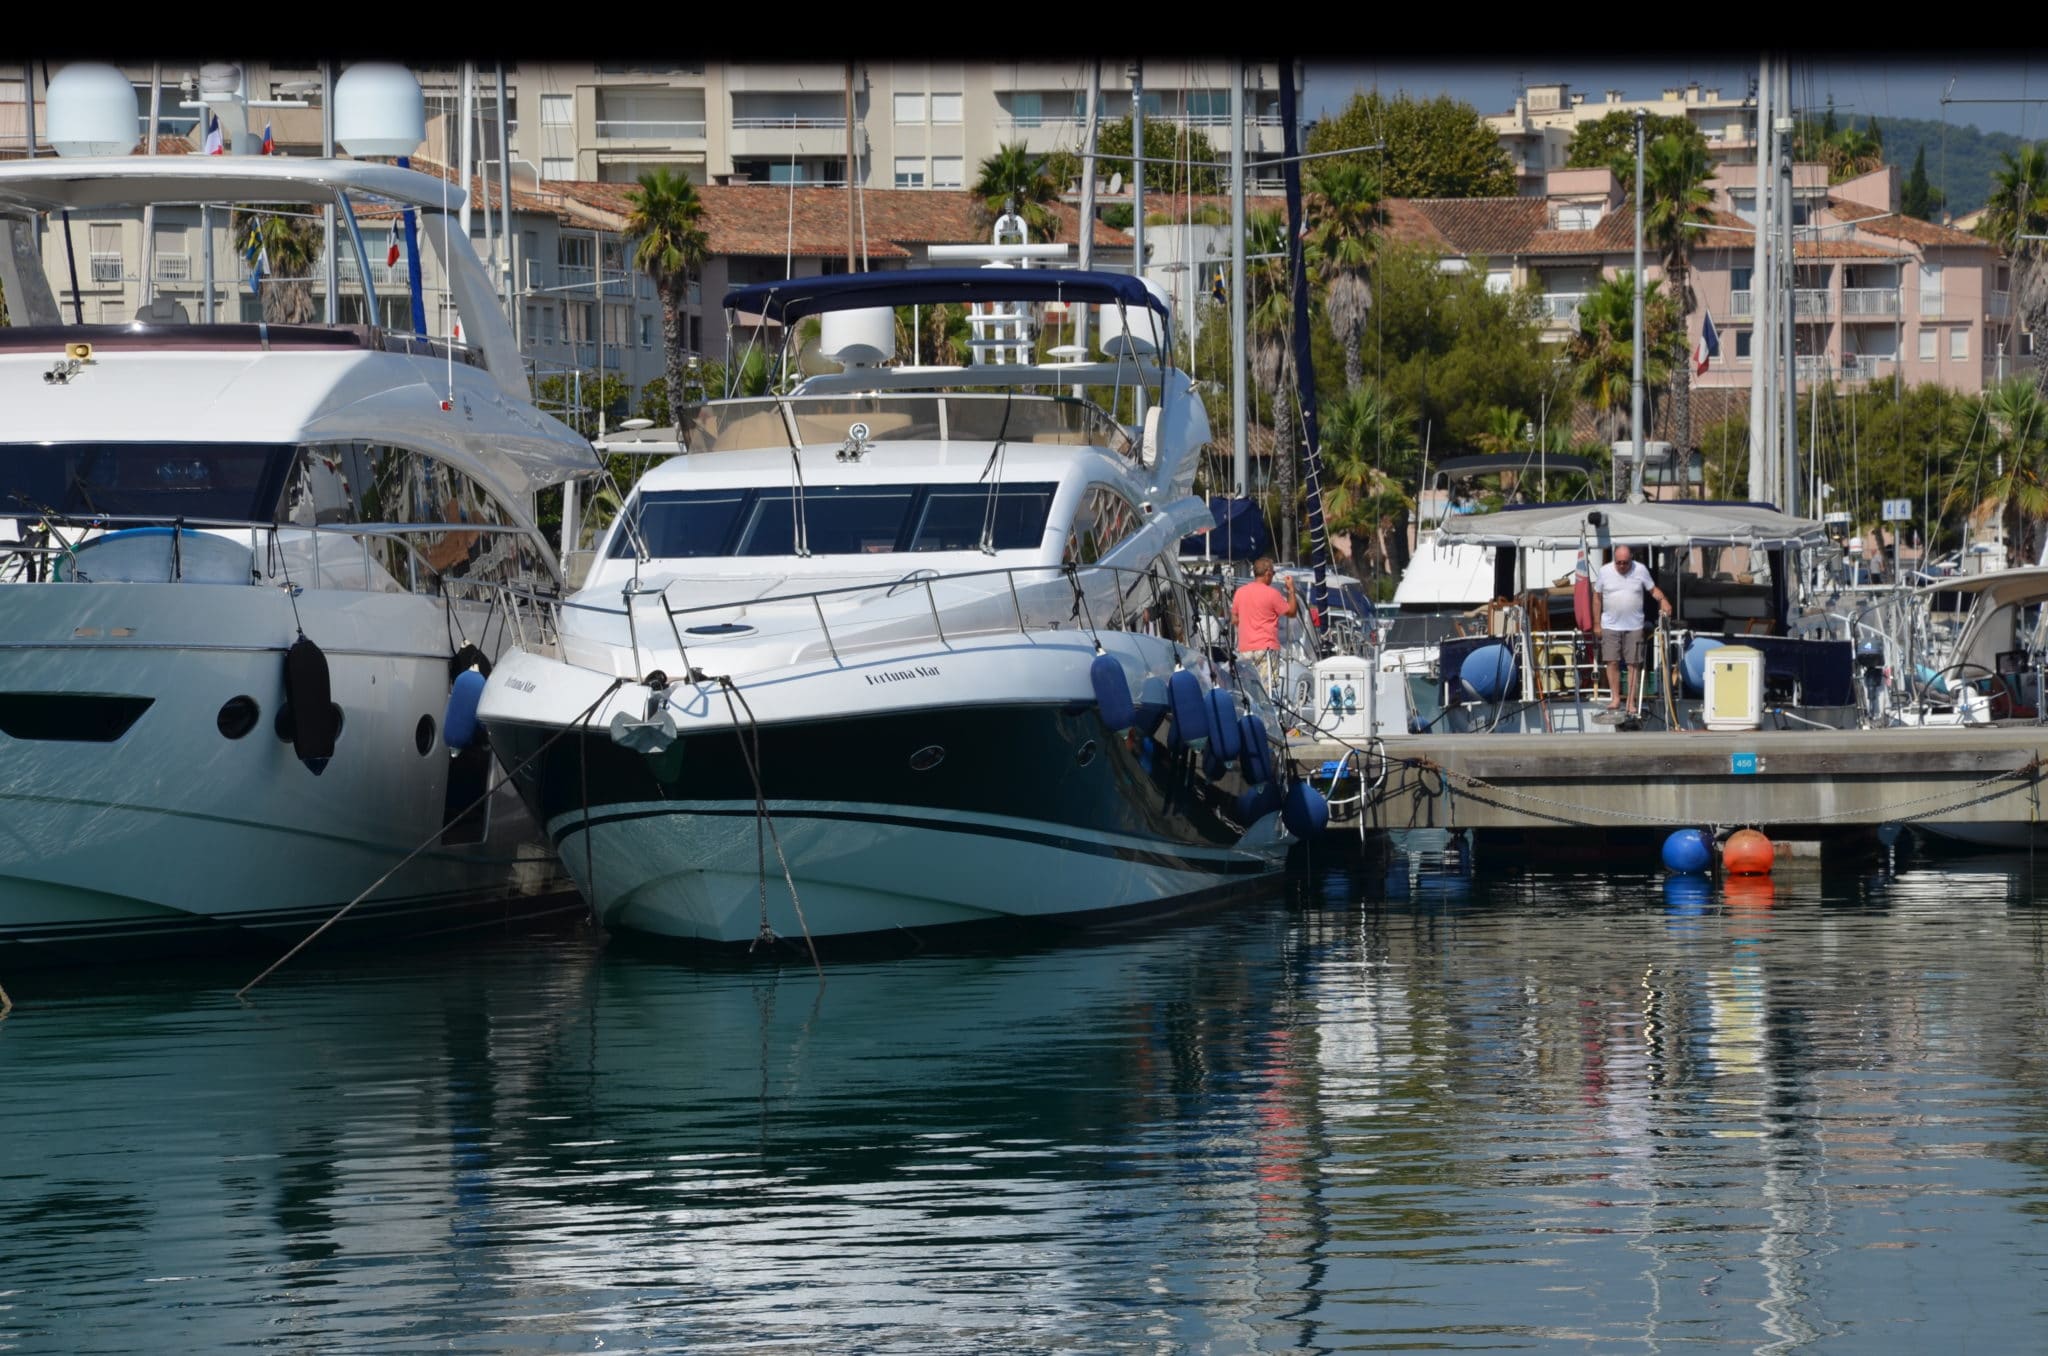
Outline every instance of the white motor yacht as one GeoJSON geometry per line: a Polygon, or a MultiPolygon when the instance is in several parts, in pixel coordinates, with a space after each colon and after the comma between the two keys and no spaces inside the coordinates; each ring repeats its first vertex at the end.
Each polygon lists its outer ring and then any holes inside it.
{"type": "Polygon", "coordinates": [[[299,936],[425,846],[356,910],[350,926],[444,930],[575,902],[529,815],[467,731],[474,710],[452,697],[533,619],[526,593],[558,587],[556,563],[533,518],[535,491],[596,468],[587,442],[537,408],[485,269],[443,212],[461,193],[427,174],[369,161],[236,155],[30,158],[0,164],[5,296],[13,326],[0,331],[0,942],[49,957],[94,958],[299,936]],[[367,324],[192,323],[244,293],[235,270],[189,303],[166,297],[114,323],[78,324],[34,260],[88,220],[135,221],[135,208],[202,209],[215,225],[237,210],[316,213],[334,206],[366,293],[354,313],[378,318],[356,208],[419,212],[418,241],[438,255],[468,336],[456,346],[367,324]]]}
{"type": "Polygon", "coordinates": [[[1177,907],[1274,876],[1287,856],[1278,720],[1268,694],[1204,647],[1175,553],[1182,536],[1209,516],[1191,486],[1209,424],[1187,377],[1161,365],[1166,303],[1131,277],[1055,270],[949,269],[803,279],[738,289],[726,308],[791,332],[810,316],[822,317],[821,349],[846,369],[805,379],[790,395],[711,402],[693,423],[686,453],[652,467],[639,482],[562,620],[559,652],[510,652],[492,675],[479,713],[502,760],[529,764],[515,779],[608,928],[714,943],[896,932],[1006,919],[1064,917],[1177,907]],[[943,302],[1005,309],[1023,325],[1036,305],[1100,305],[1108,361],[892,367],[894,308],[943,302]],[[1126,425],[1072,388],[1131,402],[1143,382],[1151,409],[1126,425]]]}

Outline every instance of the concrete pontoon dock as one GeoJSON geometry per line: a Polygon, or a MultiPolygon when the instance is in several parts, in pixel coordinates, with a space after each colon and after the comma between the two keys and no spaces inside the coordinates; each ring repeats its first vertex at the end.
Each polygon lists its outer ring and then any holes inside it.
{"type": "Polygon", "coordinates": [[[1332,830],[1356,831],[1361,808],[1367,829],[1450,828],[1518,831],[1545,836],[1560,830],[1663,832],[1682,826],[1757,827],[1776,837],[1826,839],[1873,833],[1882,826],[1909,822],[2032,825],[2041,822],[2043,765],[2048,762],[2048,724],[1828,731],[1676,732],[1604,732],[1599,734],[1421,735],[1385,740],[1366,753],[1332,741],[1296,740],[1289,750],[1301,772],[1325,787],[1330,764],[1347,763],[1333,791],[1332,830]],[[1368,784],[1362,804],[1355,800],[1354,770],[1363,763],[1368,784]]]}

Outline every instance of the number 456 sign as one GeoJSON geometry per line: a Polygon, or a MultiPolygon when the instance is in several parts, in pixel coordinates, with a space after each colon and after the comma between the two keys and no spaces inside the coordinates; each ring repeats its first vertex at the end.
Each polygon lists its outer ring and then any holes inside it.
{"type": "Polygon", "coordinates": [[[1888,522],[1897,522],[1910,521],[1913,517],[1913,501],[1909,499],[1885,499],[1882,506],[1882,520],[1888,522]]]}

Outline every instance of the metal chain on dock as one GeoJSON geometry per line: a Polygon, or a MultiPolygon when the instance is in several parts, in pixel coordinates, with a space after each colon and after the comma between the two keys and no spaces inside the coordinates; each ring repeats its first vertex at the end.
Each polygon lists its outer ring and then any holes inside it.
{"type": "MultiPolygon", "coordinates": [[[[2044,762],[2038,755],[2017,768],[2003,771],[1962,788],[1950,788],[1876,808],[1858,807],[1802,817],[1774,817],[1768,822],[1787,825],[1819,824],[1852,817],[1868,818],[1879,822],[1904,823],[1928,818],[1945,810],[1956,810],[2002,798],[2035,783],[2044,762]],[[1900,814],[1895,811],[1982,791],[2008,780],[2013,785],[1911,814],[1900,814]]],[[[1403,767],[1436,774],[1448,783],[1457,782],[1464,788],[1463,794],[1494,808],[1579,827],[1603,827],[1602,820],[1584,818],[1582,806],[1511,787],[1503,786],[1445,767],[1428,757],[1399,759],[1403,767]],[[1477,789],[1566,812],[1561,815],[1537,814],[1474,794],[1477,789]]],[[[1599,812],[1608,817],[1658,827],[1694,827],[1698,819],[1614,809],[1599,812]]]]}

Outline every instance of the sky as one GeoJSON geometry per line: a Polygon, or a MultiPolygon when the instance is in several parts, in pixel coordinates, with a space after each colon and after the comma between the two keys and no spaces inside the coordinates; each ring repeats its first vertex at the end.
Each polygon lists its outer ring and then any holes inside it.
{"type": "MultiPolygon", "coordinates": [[[[2036,138],[2048,136],[2048,55],[2031,63],[1978,55],[1949,58],[1905,57],[1890,59],[1871,52],[1837,57],[1794,57],[1792,68],[1795,103],[1820,108],[1832,93],[1839,113],[1933,119],[2036,138]],[[1951,102],[1944,113],[1944,93],[1955,99],[2040,99],[2036,104],[1951,102]]],[[[1676,55],[1665,61],[1610,62],[1535,55],[1522,60],[1461,63],[1396,57],[1380,63],[1308,63],[1304,104],[1309,117],[1337,110],[1360,86],[1427,96],[1448,93],[1490,114],[1510,111],[1517,92],[1527,83],[1566,82],[1598,101],[1604,89],[1618,88],[1629,98],[1654,97],[1667,87],[1697,82],[1731,97],[1747,92],[1757,64],[1719,54],[1704,57],[1676,55]]]]}

